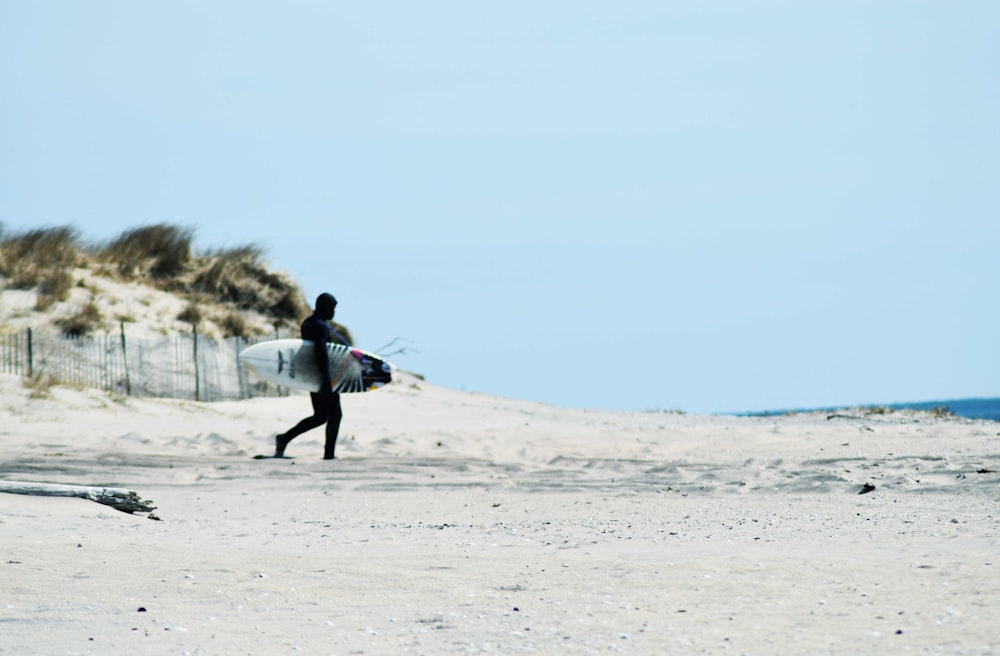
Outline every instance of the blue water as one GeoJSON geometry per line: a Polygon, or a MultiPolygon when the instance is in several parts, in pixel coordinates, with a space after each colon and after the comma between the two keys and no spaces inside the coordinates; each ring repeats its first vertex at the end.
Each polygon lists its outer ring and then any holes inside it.
{"type": "MultiPolygon", "coordinates": [[[[928,410],[936,408],[946,408],[956,415],[964,418],[1000,421],[1000,398],[976,398],[941,401],[932,401],[907,403],[873,404],[882,407],[897,409],[905,409],[928,410]]],[[[740,413],[749,416],[761,416],[783,414],[787,411],[769,411],[763,412],[740,413]]],[[[831,407],[827,408],[799,409],[790,412],[830,411],[842,409],[838,407],[831,407]]]]}
{"type": "Polygon", "coordinates": [[[1000,398],[978,398],[976,399],[963,399],[947,401],[922,402],[918,403],[889,404],[887,407],[899,409],[906,408],[922,410],[945,407],[958,416],[967,418],[1000,421],[1000,398]]]}

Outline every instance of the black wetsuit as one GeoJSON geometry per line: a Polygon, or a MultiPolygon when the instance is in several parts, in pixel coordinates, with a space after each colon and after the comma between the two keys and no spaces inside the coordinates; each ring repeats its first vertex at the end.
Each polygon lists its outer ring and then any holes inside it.
{"type": "Polygon", "coordinates": [[[284,449],[291,440],[303,433],[326,423],[326,437],[324,453],[324,459],[333,459],[342,416],[340,394],[332,391],[329,375],[329,364],[326,343],[348,343],[332,327],[326,318],[316,312],[304,321],[301,327],[301,338],[313,342],[316,346],[315,351],[316,363],[323,379],[319,391],[311,393],[311,400],[314,414],[302,420],[292,428],[277,439],[277,455],[283,455],[284,449]]]}

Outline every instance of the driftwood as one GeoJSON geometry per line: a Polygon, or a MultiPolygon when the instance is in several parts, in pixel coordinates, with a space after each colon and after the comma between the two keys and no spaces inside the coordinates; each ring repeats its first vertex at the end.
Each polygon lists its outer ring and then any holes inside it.
{"type": "Polygon", "coordinates": [[[72,497],[81,498],[107,505],[126,513],[149,512],[155,509],[151,502],[142,500],[136,492],[122,488],[111,488],[31,482],[21,482],[0,480],[0,493],[6,493],[39,496],[72,497]]]}

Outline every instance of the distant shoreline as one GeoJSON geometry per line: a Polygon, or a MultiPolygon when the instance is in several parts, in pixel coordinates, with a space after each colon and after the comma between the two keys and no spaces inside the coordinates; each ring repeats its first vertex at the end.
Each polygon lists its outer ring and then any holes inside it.
{"type": "Polygon", "coordinates": [[[815,412],[832,412],[841,411],[852,408],[877,409],[889,411],[908,410],[921,410],[926,411],[945,410],[956,416],[969,419],[981,419],[995,421],[1000,421],[1000,398],[968,398],[961,399],[899,403],[834,406],[814,408],[808,408],[731,413],[736,416],[757,417],[762,417],[815,412]]]}

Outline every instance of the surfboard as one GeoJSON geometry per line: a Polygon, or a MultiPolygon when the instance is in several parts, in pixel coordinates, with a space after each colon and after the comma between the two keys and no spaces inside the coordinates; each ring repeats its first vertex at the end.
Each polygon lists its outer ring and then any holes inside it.
{"type": "MultiPolygon", "coordinates": [[[[315,363],[314,343],[308,340],[294,339],[281,339],[262,342],[244,349],[239,355],[240,360],[258,376],[277,385],[314,392],[318,391],[322,381],[315,363]]],[[[384,386],[392,381],[392,364],[376,355],[341,344],[327,344],[331,385],[333,391],[342,393],[365,392],[384,386]]]]}

